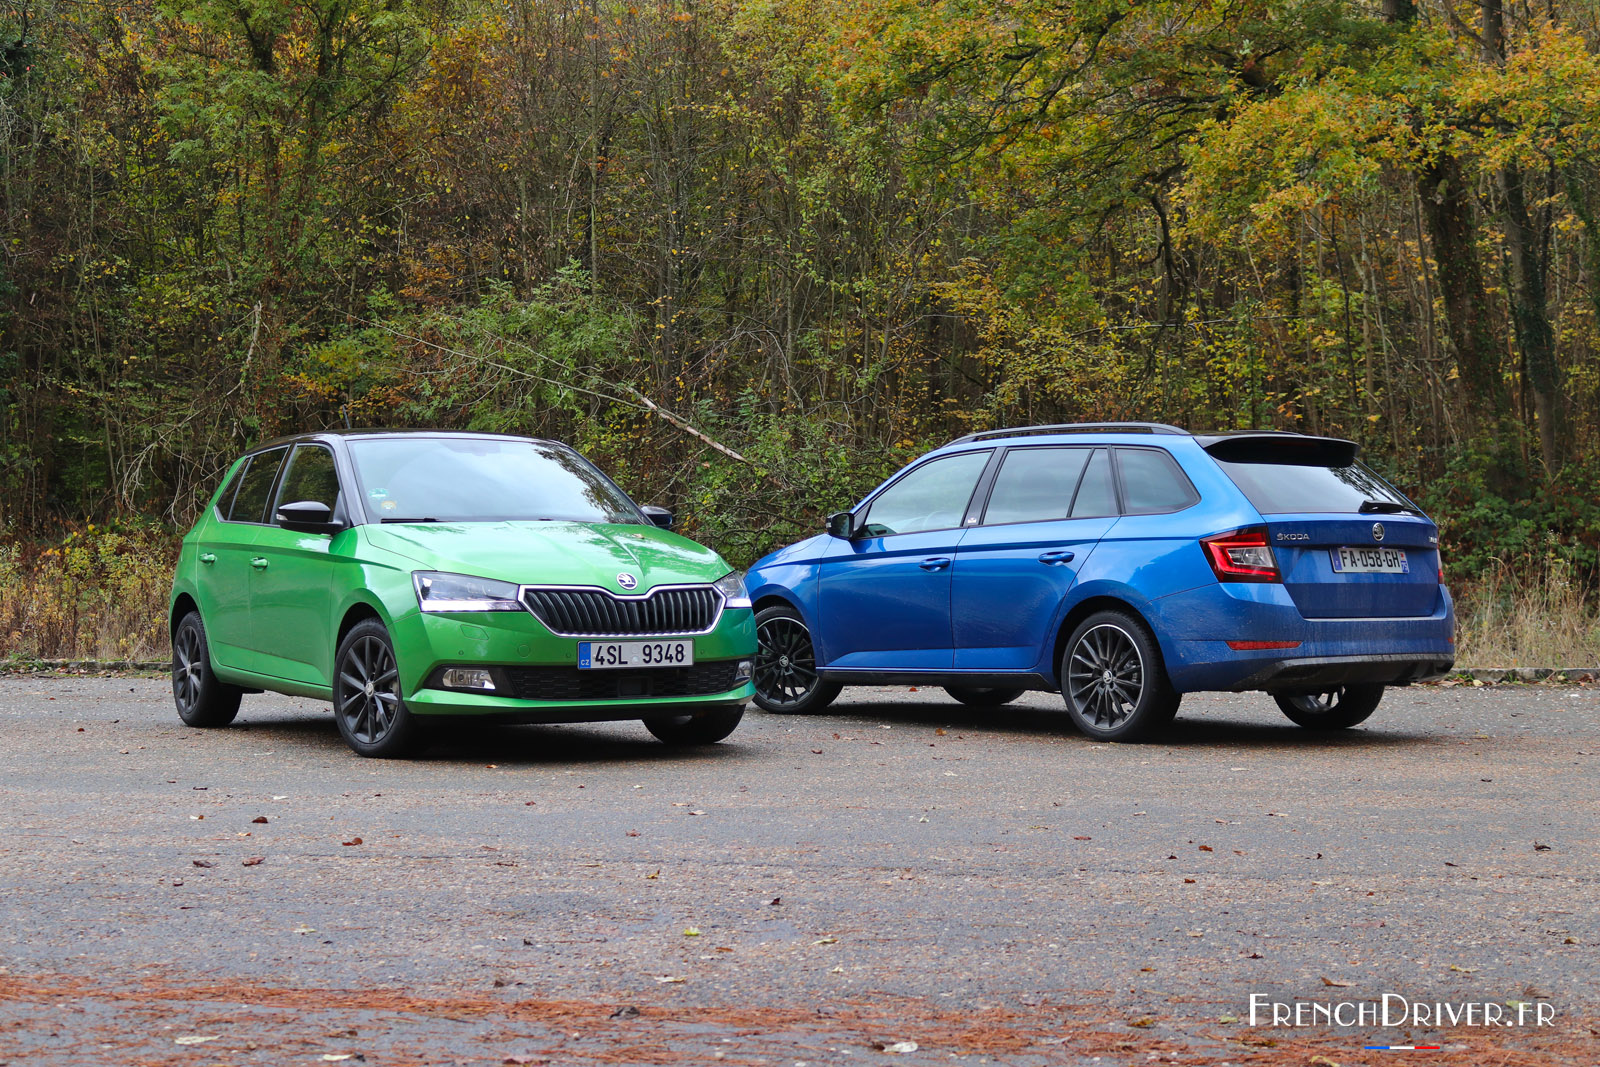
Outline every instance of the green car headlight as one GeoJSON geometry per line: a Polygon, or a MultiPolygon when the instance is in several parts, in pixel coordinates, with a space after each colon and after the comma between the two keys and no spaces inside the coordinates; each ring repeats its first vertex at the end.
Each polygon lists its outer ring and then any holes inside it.
{"type": "Polygon", "coordinates": [[[752,604],[741,572],[732,572],[714,583],[714,587],[723,595],[726,608],[750,608],[752,604]]]}
{"type": "Polygon", "coordinates": [[[419,571],[412,573],[420,610],[424,612],[453,612],[520,611],[524,609],[519,597],[519,587],[515,583],[451,573],[419,571]]]}

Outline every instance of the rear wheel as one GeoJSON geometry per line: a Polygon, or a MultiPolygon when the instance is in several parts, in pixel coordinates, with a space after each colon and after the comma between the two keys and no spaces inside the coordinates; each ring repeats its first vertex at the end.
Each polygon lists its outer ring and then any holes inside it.
{"type": "Polygon", "coordinates": [[[1075,725],[1087,736],[1100,741],[1140,741],[1171,721],[1181,700],[1167,679],[1155,639],[1140,621],[1120,611],[1102,611],[1088,617],[1076,628],[1065,647],[1060,668],[1063,698],[1075,725]]]}
{"type": "Polygon", "coordinates": [[[659,740],[670,745],[708,745],[717,743],[729,736],[741,722],[745,708],[741,705],[727,708],[716,708],[693,714],[645,719],[644,726],[659,740]]]}
{"type": "Polygon", "coordinates": [[[755,703],[765,711],[782,714],[799,714],[820,711],[833,701],[841,691],[841,685],[823,680],[818,672],[814,647],[809,630],[797,612],[785,604],[762,609],[755,617],[758,644],[753,673],[755,703]]]}
{"type": "Polygon", "coordinates": [[[1019,688],[992,688],[957,686],[945,686],[945,691],[955,700],[969,706],[987,708],[998,707],[1011,702],[1021,695],[1026,690],[1019,688]]]}
{"type": "Polygon", "coordinates": [[[208,641],[203,623],[198,611],[191,611],[182,618],[173,634],[173,653],[171,679],[177,711],[185,725],[202,728],[227,726],[236,718],[243,690],[217,679],[210,664],[208,641]]]}
{"type": "Polygon", "coordinates": [[[1383,696],[1384,688],[1383,684],[1353,684],[1319,692],[1296,694],[1274,694],[1274,699],[1287,717],[1303,728],[1327,731],[1350,728],[1364,721],[1375,711],[1383,696]]]}
{"type": "Polygon", "coordinates": [[[350,748],[364,757],[395,758],[408,754],[417,742],[421,728],[404,703],[398,678],[398,668],[392,642],[383,625],[374,618],[357,623],[341,642],[335,658],[334,709],[339,731],[350,748]]]}

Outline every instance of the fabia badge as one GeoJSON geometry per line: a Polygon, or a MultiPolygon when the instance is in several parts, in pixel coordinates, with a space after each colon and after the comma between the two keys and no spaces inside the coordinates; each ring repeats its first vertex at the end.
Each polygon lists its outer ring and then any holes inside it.
{"type": "Polygon", "coordinates": [[[1372,537],[1375,542],[1383,542],[1385,535],[1385,531],[1382,523],[1374,523],[1372,529],[1372,537]]]}
{"type": "MultiPolygon", "coordinates": [[[[637,580],[635,576],[627,572],[619,572],[616,577],[617,584],[623,589],[630,590],[634,589],[637,585],[637,580]]],[[[1381,540],[1381,531],[1378,536],[1381,540]]]]}

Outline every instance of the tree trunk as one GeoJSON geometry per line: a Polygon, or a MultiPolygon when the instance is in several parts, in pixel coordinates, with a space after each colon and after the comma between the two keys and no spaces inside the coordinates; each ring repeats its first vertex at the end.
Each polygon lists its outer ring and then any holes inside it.
{"type": "Polygon", "coordinates": [[[1499,181],[1506,205],[1506,233],[1511,309],[1516,338],[1525,359],[1528,383],[1532,390],[1537,425],[1546,471],[1553,473],[1566,463],[1568,441],[1561,370],[1556,360],[1554,332],[1550,323],[1547,302],[1547,273],[1540,230],[1527,206],[1521,169],[1513,164],[1500,171],[1499,181]]]}

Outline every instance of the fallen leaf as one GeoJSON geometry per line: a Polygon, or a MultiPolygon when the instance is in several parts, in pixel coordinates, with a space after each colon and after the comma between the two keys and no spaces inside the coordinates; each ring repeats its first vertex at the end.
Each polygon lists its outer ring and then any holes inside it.
{"type": "Polygon", "coordinates": [[[358,836],[350,840],[341,842],[342,846],[358,846],[363,844],[363,839],[358,836]]]}
{"type": "Polygon", "coordinates": [[[682,976],[676,976],[665,975],[661,976],[655,976],[655,980],[659,983],[666,984],[679,984],[684,983],[688,980],[682,976]]]}
{"type": "Polygon", "coordinates": [[[813,942],[813,945],[829,945],[838,943],[838,938],[830,936],[819,939],[813,942]]]}
{"type": "Polygon", "coordinates": [[[691,926],[683,930],[683,936],[690,937],[697,937],[701,936],[701,931],[697,928],[691,926]]]}
{"type": "Polygon", "coordinates": [[[1127,1025],[1137,1028],[1147,1028],[1156,1024],[1153,1018],[1146,1016],[1130,1021],[1127,1025]]]}
{"type": "Polygon", "coordinates": [[[653,880],[658,879],[660,872],[659,868],[652,873],[645,876],[646,880],[653,880]]]}
{"type": "Polygon", "coordinates": [[[213,862],[204,860],[193,860],[193,866],[200,868],[213,868],[217,865],[213,862]]]}
{"type": "Polygon", "coordinates": [[[242,861],[242,866],[250,867],[262,864],[265,860],[265,856],[253,856],[242,861]]]}
{"type": "Polygon", "coordinates": [[[768,906],[777,906],[781,905],[781,897],[775,897],[770,901],[768,902],[768,906]]]}
{"type": "Polygon", "coordinates": [[[640,1010],[635,1006],[631,1005],[622,1005],[609,1016],[612,1018],[636,1017],[641,1014],[640,1010]]]}
{"type": "Polygon", "coordinates": [[[267,817],[263,816],[258,816],[252,820],[252,824],[267,824],[269,821],[267,817]]]}
{"type": "Polygon", "coordinates": [[[351,1059],[353,1054],[334,1054],[330,1053],[322,1055],[321,1060],[325,1062],[338,1062],[351,1059]]]}
{"type": "Polygon", "coordinates": [[[1089,836],[1075,835],[1072,840],[1083,841],[1088,841],[1093,839],[1089,836]]]}
{"type": "Polygon", "coordinates": [[[292,932],[301,935],[309,934],[316,932],[315,928],[312,928],[306,925],[302,924],[296,927],[292,932]]]}
{"type": "Polygon", "coordinates": [[[1534,851],[1548,851],[1552,850],[1552,846],[1535,841],[1533,845],[1534,851]]]}
{"type": "Polygon", "coordinates": [[[703,816],[707,814],[707,812],[703,810],[692,810],[688,813],[692,816],[703,816]]]}
{"type": "Polygon", "coordinates": [[[174,1039],[175,1044],[183,1046],[192,1046],[214,1041],[219,1039],[220,1035],[183,1035],[174,1039]]]}
{"type": "Polygon", "coordinates": [[[824,750],[820,749],[813,749],[810,751],[814,754],[822,754],[824,750]]]}
{"type": "Polygon", "coordinates": [[[1324,986],[1331,987],[1344,988],[1351,987],[1353,983],[1345,981],[1331,979],[1324,976],[1320,978],[1324,986]]]}
{"type": "Polygon", "coordinates": [[[891,1043],[874,1043],[873,1047],[880,1051],[891,1054],[907,1054],[917,1052],[920,1046],[914,1041],[899,1041],[891,1043]]]}
{"type": "Polygon", "coordinates": [[[1214,850],[1211,846],[1205,845],[1201,845],[1197,847],[1199,851],[1209,852],[1213,852],[1214,850]]]}

